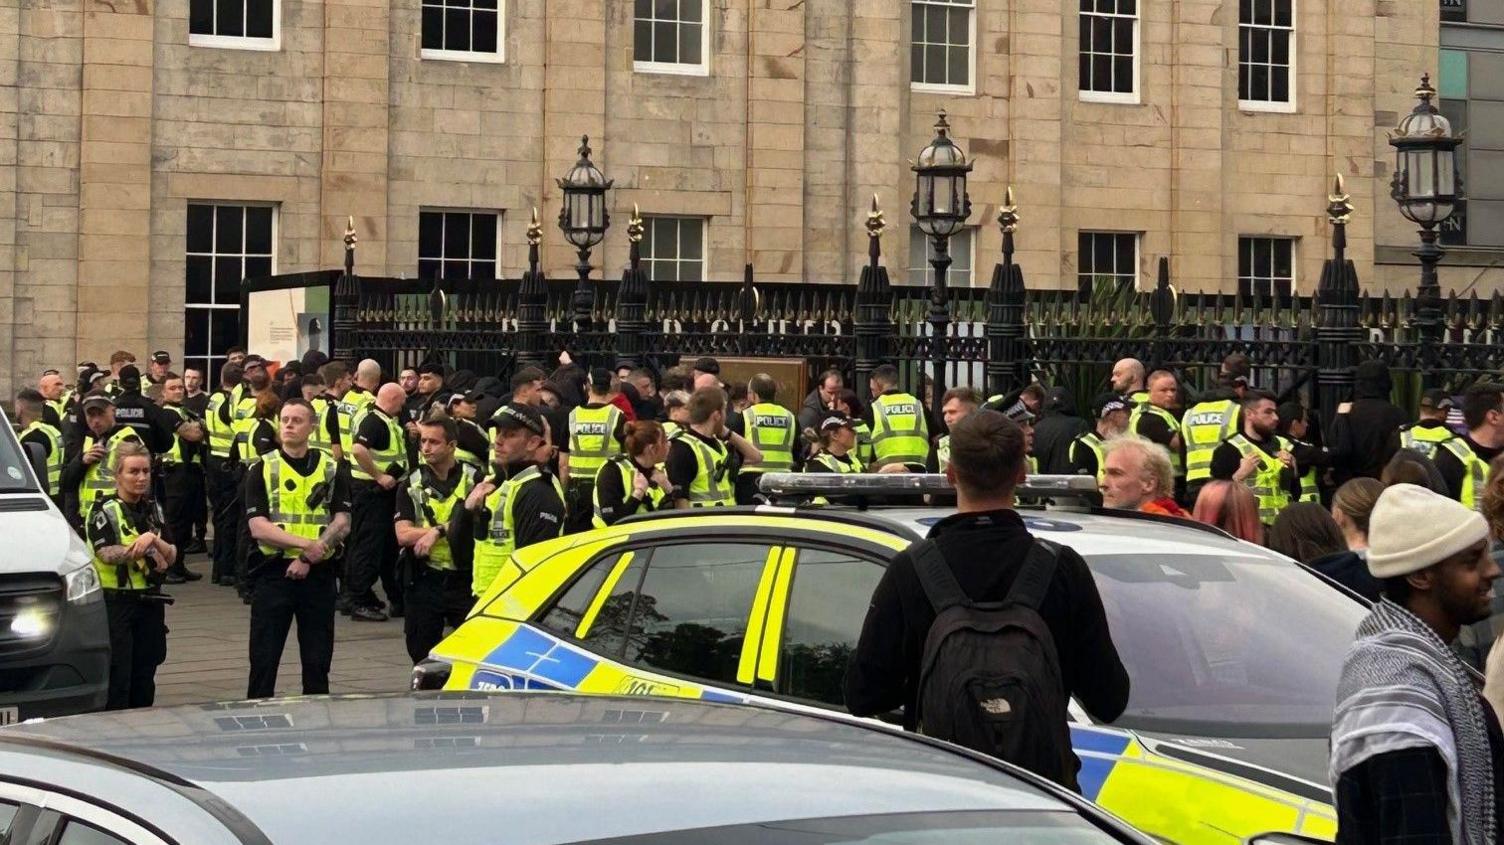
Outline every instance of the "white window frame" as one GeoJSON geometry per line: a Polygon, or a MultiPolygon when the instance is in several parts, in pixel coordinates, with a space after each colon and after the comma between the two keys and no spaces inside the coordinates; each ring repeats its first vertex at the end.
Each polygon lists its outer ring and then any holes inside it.
{"type": "MultiPolygon", "coordinates": [[[[1272,29],[1289,31],[1288,101],[1245,100],[1239,97],[1238,106],[1241,111],[1276,113],[1295,113],[1298,109],[1298,85],[1299,9],[1298,0],[1290,0],[1291,11],[1289,28],[1271,25],[1243,24],[1240,16],[1238,40],[1238,65],[1242,65],[1241,40],[1241,32],[1244,26],[1263,30],[1272,29]]],[[[1271,4],[1279,0],[1270,0],[1271,4]]]]}
{"type": "MultiPolygon", "coordinates": [[[[977,70],[976,56],[978,35],[977,0],[969,0],[968,32],[968,83],[964,85],[929,83],[911,79],[911,90],[916,92],[949,94],[972,95],[976,94],[977,70]]],[[[926,2],[926,0],[917,0],[925,5],[945,7],[966,7],[968,3],[958,2],[926,2]]],[[[911,31],[909,45],[912,50],[917,34],[911,31]]],[[[910,65],[910,74],[912,78],[913,69],[911,58],[910,65]]],[[[910,0],[911,7],[915,4],[916,0],[910,0]]]]}
{"type": "Polygon", "coordinates": [[[197,34],[190,32],[188,38],[189,47],[267,52],[277,52],[281,50],[282,0],[271,0],[272,8],[272,34],[270,38],[247,36],[229,36],[214,34],[197,34]]]}
{"type": "MultiPolygon", "coordinates": [[[[933,268],[928,260],[932,249],[932,241],[917,225],[911,223],[909,231],[910,241],[909,267],[905,282],[912,286],[915,274],[922,272],[923,285],[931,284],[933,277],[933,268]],[[923,254],[919,256],[917,265],[912,243],[917,232],[923,244],[923,254]]],[[[968,266],[965,287],[976,287],[976,245],[979,226],[965,226],[950,238],[952,243],[963,232],[967,233],[969,242],[967,250],[968,266]]],[[[947,271],[947,281],[950,285],[958,276],[959,271],[953,266],[947,271]]],[[[953,247],[950,252],[954,264],[955,253],[953,247]]]]}
{"type": "MultiPolygon", "coordinates": [[[[493,261],[495,278],[499,280],[504,278],[502,263],[503,231],[506,213],[504,209],[419,206],[419,224],[421,228],[421,216],[424,212],[445,214],[449,213],[480,214],[495,214],[496,239],[495,243],[496,255],[493,261]]],[[[418,268],[425,257],[421,253],[421,238],[417,239],[418,253],[416,259],[418,268]]],[[[443,261],[460,259],[451,259],[441,256],[437,259],[428,259],[443,261]]],[[[472,264],[477,260],[472,257],[465,259],[472,264]]],[[[415,272],[421,279],[421,272],[415,268],[415,272]]],[[[443,278],[441,269],[439,278],[443,278]]]]}
{"type": "MultiPolygon", "coordinates": [[[[1240,234],[1238,238],[1238,257],[1240,261],[1245,241],[1250,243],[1259,240],[1272,241],[1282,241],[1290,244],[1290,292],[1292,296],[1298,295],[1298,262],[1300,238],[1296,236],[1273,234],[1240,234]]],[[[1271,296],[1278,296],[1279,292],[1275,286],[1271,267],[1270,290],[1271,296]]],[[[1240,287],[1244,277],[1240,272],[1236,276],[1240,287]]],[[[1250,291],[1252,291],[1252,277],[1250,276],[1250,291]]],[[[1250,269],[1252,269],[1252,260],[1250,256],[1250,269]]]]}
{"type": "Polygon", "coordinates": [[[420,60],[453,61],[498,64],[506,64],[507,0],[497,0],[497,31],[496,36],[497,50],[494,54],[481,51],[466,51],[422,48],[422,11],[424,3],[420,0],[419,5],[419,30],[420,60]]]}
{"type": "Polygon", "coordinates": [[[1080,235],[1097,235],[1118,236],[1129,235],[1133,236],[1134,251],[1132,264],[1133,268],[1133,289],[1141,292],[1144,275],[1142,271],[1142,244],[1144,233],[1140,231],[1128,230],[1098,229],[1078,229],[1077,248],[1077,281],[1076,290],[1079,291],[1082,260],[1082,254],[1079,248],[1080,240],[1080,235]]]}
{"type": "MultiPolygon", "coordinates": [[[[1141,74],[1142,52],[1142,11],[1145,0],[1139,0],[1135,5],[1135,13],[1131,16],[1133,21],[1133,89],[1131,93],[1115,92],[1103,92],[1085,89],[1083,85],[1085,81],[1078,78],[1078,96],[1080,101],[1102,103],[1139,105],[1142,101],[1142,78],[1141,74]]],[[[1098,17],[1124,18],[1130,16],[1118,14],[1087,13],[1078,11],[1078,19],[1089,16],[1098,17]]],[[[1078,60],[1077,64],[1079,69],[1079,57],[1084,50],[1084,45],[1078,43],[1078,60]]],[[[1092,55],[1108,55],[1094,53],[1092,55]]]]}
{"type": "Polygon", "coordinates": [[[712,48],[710,21],[711,6],[709,0],[701,0],[701,60],[698,64],[688,63],[648,61],[635,60],[635,23],[637,19],[633,8],[631,18],[634,41],[633,48],[634,54],[633,71],[637,73],[706,77],[710,75],[710,59],[712,48]]]}
{"type": "MultiPolygon", "coordinates": [[[[187,207],[191,205],[204,205],[213,207],[254,208],[271,208],[270,275],[276,275],[278,271],[278,255],[280,232],[280,204],[275,202],[201,199],[192,199],[185,202],[183,214],[186,227],[187,207]]],[[[240,312],[240,300],[233,303],[191,303],[187,301],[187,293],[185,285],[184,302],[185,336],[183,357],[185,364],[188,359],[207,359],[208,368],[204,375],[207,383],[212,380],[215,370],[215,360],[224,357],[214,355],[212,351],[200,352],[187,348],[186,327],[188,310],[221,311],[234,311],[240,314],[242,321],[247,316],[240,312]]],[[[187,256],[209,256],[216,261],[220,255],[238,255],[242,261],[246,258],[244,225],[242,225],[241,253],[217,253],[217,245],[209,252],[190,252],[187,248],[187,234],[185,228],[184,239],[184,250],[185,264],[187,256]]],[[[213,318],[211,313],[209,323],[210,343],[211,351],[213,344],[213,318]]],[[[210,289],[212,295],[214,283],[211,272],[210,289]]],[[[217,235],[210,238],[217,241],[217,235]]]]}
{"type": "MultiPolygon", "coordinates": [[[[701,222],[701,257],[698,261],[702,267],[700,281],[707,281],[710,274],[709,235],[711,224],[711,218],[707,216],[664,214],[643,215],[645,233],[651,230],[650,222],[664,220],[684,221],[692,220],[701,222]]],[[[671,259],[642,255],[643,264],[673,262],[677,269],[688,263],[693,263],[697,259],[686,259],[682,257],[682,247],[677,255],[671,259]]],[[[677,272],[677,281],[684,281],[683,272],[677,272]]]]}

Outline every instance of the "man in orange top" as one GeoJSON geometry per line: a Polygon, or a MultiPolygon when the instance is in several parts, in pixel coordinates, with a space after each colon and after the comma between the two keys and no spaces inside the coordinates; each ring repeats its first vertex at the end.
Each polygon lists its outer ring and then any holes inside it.
{"type": "Polygon", "coordinates": [[[1104,442],[1104,474],[1100,487],[1106,507],[1183,517],[1190,517],[1174,500],[1174,472],[1169,453],[1163,446],[1133,435],[1124,435],[1104,442]]]}

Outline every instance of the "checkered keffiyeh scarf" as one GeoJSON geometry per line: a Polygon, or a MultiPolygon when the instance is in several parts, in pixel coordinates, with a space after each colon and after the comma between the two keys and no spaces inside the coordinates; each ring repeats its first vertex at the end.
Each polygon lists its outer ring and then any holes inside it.
{"type": "Polygon", "coordinates": [[[1376,604],[1358,628],[1356,641],[1346,656],[1339,685],[1331,738],[1332,752],[1329,774],[1334,789],[1340,774],[1380,754],[1413,747],[1434,747],[1444,760],[1448,773],[1449,817],[1453,842],[1463,845],[1492,845],[1496,840],[1492,762],[1483,707],[1474,678],[1432,630],[1409,611],[1385,599],[1376,604]]]}

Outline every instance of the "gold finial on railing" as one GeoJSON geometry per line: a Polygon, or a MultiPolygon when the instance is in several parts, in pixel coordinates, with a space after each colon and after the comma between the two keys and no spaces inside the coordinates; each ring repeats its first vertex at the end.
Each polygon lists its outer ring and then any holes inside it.
{"type": "Polygon", "coordinates": [[[878,195],[874,193],[872,197],[871,209],[868,215],[865,225],[870,238],[880,238],[886,227],[883,213],[879,207],[878,195]]]}
{"type": "Polygon", "coordinates": [[[641,242],[645,229],[639,210],[638,204],[634,203],[631,217],[628,226],[627,231],[630,242],[635,243],[641,242]]]}
{"type": "Polygon", "coordinates": [[[1016,230],[1019,219],[1011,185],[1006,188],[1004,205],[999,211],[997,219],[1003,233],[1011,233],[1016,230]]]}
{"type": "Polygon", "coordinates": [[[1341,174],[1337,172],[1333,192],[1329,197],[1329,205],[1327,211],[1329,222],[1335,225],[1348,223],[1353,211],[1353,207],[1350,196],[1345,192],[1343,178],[1341,174]]]}
{"type": "Polygon", "coordinates": [[[347,217],[347,227],[344,234],[344,243],[347,249],[352,249],[358,241],[355,231],[353,220],[353,214],[347,217]]]}
{"type": "Polygon", "coordinates": [[[527,229],[526,237],[529,245],[535,246],[541,243],[542,228],[539,219],[537,207],[535,205],[532,210],[531,222],[527,229]]]}

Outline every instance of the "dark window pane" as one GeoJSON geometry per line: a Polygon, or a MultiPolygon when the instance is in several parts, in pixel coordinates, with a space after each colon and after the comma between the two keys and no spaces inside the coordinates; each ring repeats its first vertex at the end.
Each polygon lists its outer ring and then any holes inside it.
{"type": "Polygon", "coordinates": [[[1117,10],[1120,14],[1131,15],[1136,14],[1136,0],[1118,0],[1117,10]]]}
{"type": "Polygon", "coordinates": [[[1120,93],[1132,93],[1134,89],[1133,68],[1133,60],[1131,56],[1117,58],[1113,60],[1114,74],[1114,91],[1120,93]]]}
{"type": "Polygon", "coordinates": [[[1252,258],[1253,270],[1253,276],[1267,276],[1271,274],[1272,268],[1272,246],[1269,239],[1258,238],[1253,240],[1253,254],[1252,258]]]}
{"type": "Polygon", "coordinates": [[[1273,0],[1254,0],[1254,23],[1261,25],[1270,25],[1272,22],[1272,6],[1273,0]]]}
{"type": "Polygon", "coordinates": [[[679,254],[679,233],[678,220],[657,220],[654,245],[654,257],[659,258],[677,258],[679,254]]]}
{"type": "Polygon", "coordinates": [[[703,281],[705,278],[703,261],[693,261],[689,262],[684,262],[681,266],[679,275],[681,281],[703,281]]]}
{"type": "Polygon", "coordinates": [[[1290,33],[1283,31],[1274,31],[1271,35],[1271,57],[1273,62],[1277,64],[1288,65],[1289,61],[1289,53],[1290,33]]]}
{"type": "Polygon", "coordinates": [[[946,42],[946,16],[943,11],[931,8],[926,11],[924,39],[928,44],[942,44],[946,42]]]}
{"type": "Polygon", "coordinates": [[[924,47],[918,43],[911,44],[911,80],[915,82],[925,82],[926,78],[924,70],[924,47]]]}
{"type": "Polygon", "coordinates": [[[944,77],[946,66],[946,48],[942,45],[926,45],[925,50],[925,78],[921,81],[934,84],[944,84],[944,77]]]}
{"type": "Polygon", "coordinates": [[[439,260],[426,260],[419,260],[419,277],[424,280],[437,278],[440,272],[441,264],[439,260]]]}
{"type": "Polygon", "coordinates": [[[703,4],[702,0],[681,0],[680,5],[680,16],[681,20],[698,23],[702,21],[703,17],[703,4]]]}
{"type": "Polygon", "coordinates": [[[496,278],[496,263],[493,261],[473,261],[470,274],[472,278],[481,279],[492,279],[496,278]]]}
{"type": "Polygon", "coordinates": [[[211,312],[211,340],[210,353],[217,355],[223,355],[232,346],[239,345],[240,341],[239,309],[216,309],[211,312]]]}
{"type": "Polygon", "coordinates": [[[625,660],[699,679],[734,683],[750,609],[770,550],[767,545],[718,543],[663,546],[654,549],[632,614],[625,660]]]}
{"type": "Polygon", "coordinates": [[[676,261],[661,261],[657,263],[659,270],[659,274],[656,278],[671,282],[680,280],[679,273],[679,267],[676,261]]]}
{"type": "Polygon", "coordinates": [[[1136,276],[1137,272],[1136,263],[1136,237],[1130,234],[1115,235],[1116,255],[1115,273],[1136,276]]]}
{"type": "Polygon", "coordinates": [[[220,304],[237,304],[240,300],[240,282],[243,277],[243,271],[242,260],[237,257],[228,257],[220,256],[215,259],[214,279],[215,293],[215,303],[220,304]]]}
{"type": "Polygon", "coordinates": [[[1092,240],[1089,233],[1081,232],[1078,235],[1078,272],[1087,273],[1092,270],[1092,240]]]}
{"type": "Polygon", "coordinates": [[[217,0],[216,34],[224,36],[244,36],[243,7],[244,0],[217,0]]]}
{"type": "Polygon", "coordinates": [[[272,235],[272,217],[273,209],[269,207],[248,207],[245,212],[246,228],[245,244],[247,254],[271,255],[273,250],[272,235]]]}
{"type": "Polygon", "coordinates": [[[1254,34],[1252,40],[1252,50],[1250,56],[1250,62],[1257,64],[1266,64],[1269,60],[1269,36],[1267,31],[1262,31],[1254,34]]]}
{"type": "Polygon", "coordinates": [[[702,64],[702,27],[698,24],[682,25],[679,30],[680,36],[680,61],[689,64],[702,64]]]}
{"type": "Polygon", "coordinates": [[[272,267],[272,262],[270,257],[247,257],[245,261],[244,274],[245,278],[263,278],[271,275],[272,267]]]}
{"type": "Polygon", "coordinates": [[[1239,32],[1239,61],[1245,63],[1248,61],[1251,53],[1251,45],[1253,34],[1253,30],[1248,27],[1240,27],[1239,32]]]}
{"type": "Polygon", "coordinates": [[[185,311],[185,325],[184,350],[202,354],[210,352],[209,317],[210,309],[188,308],[185,311]]]}
{"type": "Polygon", "coordinates": [[[444,49],[458,51],[468,51],[470,47],[470,33],[469,18],[470,14],[467,10],[450,8],[445,11],[445,34],[444,49]]]}
{"type": "Polygon", "coordinates": [[[244,208],[237,206],[216,206],[216,218],[215,251],[219,253],[241,254],[243,250],[243,230],[244,208]]]}
{"type": "Polygon", "coordinates": [[[628,633],[628,621],[639,584],[649,555],[638,553],[612,588],[612,593],[603,603],[594,622],[582,640],[604,656],[619,658],[627,645],[628,633]]]}
{"type": "Polygon", "coordinates": [[[1105,234],[1097,234],[1093,240],[1093,270],[1097,273],[1111,273],[1114,266],[1114,242],[1112,236],[1105,234]]]}
{"type": "Polygon", "coordinates": [[[1286,278],[1291,277],[1293,250],[1293,241],[1286,239],[1274,241],[1273,262],[1273,274],[1278,277],[1286,278]]]}
{"type": "Polygon", "coordinates": [[[564,593],[553,606],[547,610],[538,623],[542,627],[556,634],[573,638],[588,608],[601,589],[608,575],[621,559],[621,555],[609,555],[589,567],[564,593]]]}
{"type": "MultiPolygon", "coordinates": [[[[1090,16],[1083,15],[1078,18],[1078,29],[1079,51],[1083,53],[1089,52],[1092,48],[1091,41],[1091,33],[1092,29],[1090,16]]],[[[1082,79],[1086,79],[1088,75],[1083,72],[1082,79]]]]}
{"type": "Polygon", "coordinates": [[[634,61],[645,62],[652,61],[652,23],[640,18],[634,23],[634,61]]]}
{"type": "Polygon", "coordinates": [[[655,0],[654,7],[654,18],[660,21],[671,21],[677,19],[677,0],[655,0]]]}
{"type": "Polygon", "coordinates": [[[1080,11],[1084,13],[1091,12],[1094,8],[1094,4],[1093,0],[1080,0],[1080,11]]]}
{"type": "Polygon", "coordinates": [[[186,251],[192,253],[207,253],[213,251],[213,236],[214,206],[199,204],[188,204],[187,209],[187,226],[186,251]]]}
{"type": "Polygon", "coordinates": [[[468,258],[470,254],[469,249],[469,239],[470,215],[462,212],[449,212],[444,214],[444,238],[443,257],[447,259],[452,258],[468,258]]]}
{"type": "Polygon", "coordinates": [[[704,222],[700,220],[685,220],[681,224],[680,254],[682,258],[691,259],[699,259],[703,257],[703,244],[704,222]]]}
{"type": "Polygon", "coordinates": [[[187,256],[186,261],[186,281],[185,302],[189,304],[211,304],[213,300],[212,280],[213,258],[206,255],[200,256],[187,256]]]}
{"type": "Polygon", "coordinates": [[[1289,70],[1285,67],[1273,67],[1270,80],[1271,85],[1270,100],[1276,102],[1290,102],[1289,81],[1289,70]]]}
{"type": "Polygon", "coordinates": [[[480,10],[496,10],[498,5],[497,0],[474,0],[473,5],[474,8],[480,10]]]}
{"type": "Polygon", "coordinates": [[[1238,86],[1240,100],[1247,100],[1251,99],[1251,93],[1249,83],[1248,65],[1244,64],[1239,64],[1239,79],[1238,86]]]}
{"type": "Polygon", "coordinates": [[[947,50],[949,58],[946,83],[953,85],[966,85],[970,83],[969,62],[969,49],[965,47],[951,47],[947,50]]]}
{"type": "Polygon", "coordinates": [[[843,679],[846,667],[865,619],[870,598],[884,570],[876,563],[838,553],[800,549],[793,579],[775,688],[780,693],[832,705],[843,704],[843,679]]]}
{"type": "Polygon", "coordinates": [[[422,48],[434,50],[443,49],[443,17],[444,13],[442,7],[424,5],[422,12],[422,48]]]}
{"type": "Polygon", "coordinates": [[[470,255],[477,259],[496,259],[496,235],[498,216],[493,214],[473,214],[472,218],[470,255]]]}
{"type": "Polygon", "coordinates": [[[1114,22],[1114,53],[1131,56],[1135,48],[1133,35],[1135,23],[1133,19],[1125,18],[1116,18],[1114,22]]]}
{"type": "Polygon", "coordinates": [[[1258,101],[1269,101],[1268,70],[1267,66],[1254,64],[1250,66],[1250,99],[1258,101]]]}
{"type": "Polygon", "coordinates": [[[443,262],[443,278],[448,279],[464,279],[469,277],[469,265],[467,261],[461,260],[447,260],[443,262]]]}
{"type": "Polygon", "coordinates": [[[1078,56],[1078,85],[1080,89],[1088,91],[1093,90],[1091,86],[1091,58],[1087,53],[1083,52],[1078,56]]]}
{"type": "Polygon", "coordinates": [[[1092,22],[1093,34],[1092,38],[1093,50],[1097,52],[1106,52],[1110,51],[1112,23],[1111,19],[1106,17],[1093,17],[1092,22]]]}
{"type": "Polygon", "coordinates": [[[1252,19],[1252,6],[1253,0],[1239,0],[1239,23],[1244,24],[1251,23],[1252,19]]]}
{"type": "Polygon", "coordinates": [[[191,0],[190,7],[190,34],[214,35],[213,27],[214,0],[191,0]]]}
{"type": "Polygon", "coordinates": [[[1238,259],[1238,273],[1240,277],[1246,277],[1251,275],[1251,259],[1252,239],[1245,238],[1239,240],[1238,259]]]}
{"type": "Polygon", "coordinates": [[[419,258],[435,258],[442,257],[443,230],[443,214],[439,212],[420,212],[419,239],[419,258]]]}
{"type": "Polygon", "coordinates": [[[651,17],[652,11],[653,0],[635,0],[634,9],[634,16],[638,19],[646,19],[651,17]]]}
{"type": "Polygon", "coordinates": [[[264,38],[271,38],[273,34],[273,11],[272,0],[246,0],[246,34],[251,37],[264,38]]]}
{"type": "Polygon", "coordinates": [[[1273,0],[1275,7],[1275,12],[1274,21],[1277,26],[1288,27],[1292,25],[1291,4],[1291,0],[1273,0]]]}
{"type": "Polygon", "coordinates": [[[670,22],[659,22],[654,25],[653,61],[667,63],[676,63],[678,59],[677,36],[677,24],[670,22]]]}
{"type": "Polygon", "coordinates": [[[497,13],[490,11],[475,11],[472,20],[473,29],[472,48],[475,52],[498,53],[498,34],[497,13]]]}

